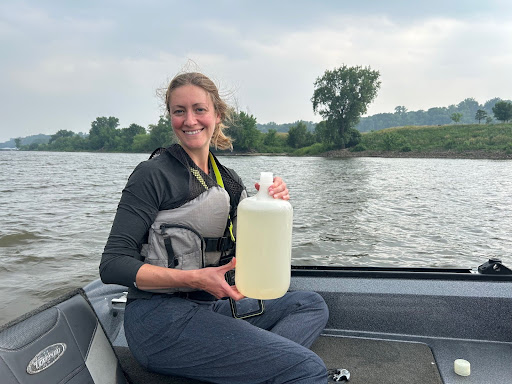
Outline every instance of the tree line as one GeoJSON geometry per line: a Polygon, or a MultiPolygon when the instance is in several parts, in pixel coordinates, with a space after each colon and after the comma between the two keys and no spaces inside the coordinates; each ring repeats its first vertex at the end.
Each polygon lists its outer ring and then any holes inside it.
{"type": "Polygon", "coordinates": [[[397,106],[394,113],[381,113],[366,117],[362,117],[356,128],[362,132],[377,131],[385,128],[417,125],[415,126],[446,125],[453,122],[464,124],[484,123],[489,124],[495,122],[506,122],[512,119],[512,102],[509,100],[503,100],[499,98],[494,98],[489,100],[483,104],[478,103],[474,98],[467,98],[457,104],[451,105],[447,107],[436,107],[426,110],[410,111],[404,106],[397,106]]]}
{"type": "MultiPolygon", "coordinates": [[[[314,131],[308,130],[308,123],[299,121],[291,126],[285,134],[269,126],[267,132],[261,132],[257,127],[257,122],[254,116],[242,111],[233,111],[227,134],[233,139],[233,150],[237,152],[257,152],[274,153],[279,152],[292,153],[299,149],[311,147],[313,151],[320,152],[338,147],[342,148],[357,144],[360,139],[360,133],[354,128],[362,114],[366,112],[368,104],[374,99],[380,85],[378,71],[373,71],[368,67],[350,67],[344,66],[329,70],[315,81],[315,90],[312,98],[313,110],[325,119],[314,127],[314,131]]],[[[20,139],[16,139],[16,145],[19,149],[36,150],[71,151],[149,152],[158,147],[171,145],[175,140],[169,118],[161,115],[158,123],[145,128],[134,123],[126,128],[119,128],[119,118],[112,117],[98,117],[92,124],[88,135],[80,135],[68,130],[61,130],[52,135],[48,143],[34,143],[24,147],[20,139]]]]}
{"type": "MultiPolygon", "coordinates": [[[[272,153],[315,154],[334,149],[356,147],[361,141],[361,132],[383,129],[389,127],[408,125],[438,125],[470,119],[489,122],[491,112],[497,120],[506,122],[512,118],[512,102],[495,99],[490,100],[482,106],[473,99],[467,99],[457,105],[446,108],[432,108],[427,111],[408,112],[404,106],[396,107],[394,114],[382,114],[360,119],[366,112],[369,105],[375,98],[380,87],[379,72],[367,67],[345,65],[326,72],[315,80],[312,101],[313,111],[321,116],[324,120],[316,124],[310,122],[298,121],[289,125],[287,132],[279,132],[277,124],[271,123],[264,125],[264,132],[254,116],[243,111],[232,111],[229,127],[226,132],[233,140],[233,151],[243,153],[272,153]]],[[[77,151],[131,152],[150,152],[159,147],[167,147],[176,141],[169,117],[161,115],[157,124],[150,124],[147,129],[135,123],[120,129],[118,117],[97,117],[92,123],[88,134],[77,134],[68,130],[60,130],[50,137],[49,143],[34,143],[23,146],[21,138],[15,139],[16,147],[23,150],[77,151]]]]}
{"type": "Polygon", "coordinates": [[[28,145],[22,145],[20,138],[14,140],[17,148],[24,150],[59,151],[93,151],[116,152],[150,152],[158,147],[170,145],[173,141],[172,129],[168,118],[161,116],[157,124],[151,124],[147,129],[137,124],[132,124],[128,127],[123,128],[119,128],[119,118],[111,116],[109,117],[98,117],[91,123],[91,127],[88,134],[77,134],[69,130],[60,130],[56,133],[52,135],[47,143],[35,142],[28,145]]]}
{"type": "MultiPolygon", "coordinates": [[[[119,128],[119,118],[111,117],[98,117],[91,124],[91,128],[88,134],[78,134],[69,130],[60,130],[51,136],[47,142],[36,141],[29,144],[23,144],[23,138],[14,139],[17,149],[37,151],[88,151],[149,153],[159,147],[166,147],[176,142],[170,120],[167,116],[160,116],[158,123],[149,125],[147,129],[134,123],[125,128],[119,128]]],[[[245,112],[233,112],[230,125],[227,133],[233,140],[233,150],[240,153],[251,152],[265,152],[269,153],[290,152],[297,148],[315,143],[314,133],[308,132],[306,123],[298,122],[289,128],[288,133],[279,133],[274,128],[263,134],[257,127],[256,118],[245,112]]]]}

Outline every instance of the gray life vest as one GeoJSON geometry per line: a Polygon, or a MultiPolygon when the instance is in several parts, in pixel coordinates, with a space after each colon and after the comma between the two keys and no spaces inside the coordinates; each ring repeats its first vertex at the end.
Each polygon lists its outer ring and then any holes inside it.
{"type": "MultiPolygon", "coordinates": [[[[145,258],[145,262],[153,265],[184,270],[191,270],[218,265],[222,255],[234,254],[234,243],[231,239],[227,224],[230,210],[230,198],[228,192],[220,186],[214,186],[206,190],[194,199],[175,209],[160,211],[149,230],[148,243],[144,245],[141,253],[145,258]]],[[[147,291],[159,293],[192,292],[197,289],[184,288],[172,288],[152,289],[147,291]]],[[[245,189],[241,194],[240,201],[247,196],[245,189]]],[[[232,226],[236,227],[234,221],[232,226]]]]}

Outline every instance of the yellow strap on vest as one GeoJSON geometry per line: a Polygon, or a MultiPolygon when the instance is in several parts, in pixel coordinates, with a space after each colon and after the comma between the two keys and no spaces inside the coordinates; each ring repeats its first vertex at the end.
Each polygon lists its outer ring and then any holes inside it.
{"type": "Polygon", "coordinates": [[[217,183],[223,188],[224,188],[223,180],[217,165],[211,152],[210,151],[209,156],[212,166],[216,179],[217,183]]]}
{"type": "MultiPolygon", "coordinates": [[[[221,174],[211,152],[210,151],[209,156],[212,166],[216,179],[218,185],[224,189],[225,189],[221,174]]],[[[230,215],[228,216],[229,222],[229,228],[231,239],[234,243],[235,241],[235,237],[233,233],[233,225],[231,220],[230,215]]]]}

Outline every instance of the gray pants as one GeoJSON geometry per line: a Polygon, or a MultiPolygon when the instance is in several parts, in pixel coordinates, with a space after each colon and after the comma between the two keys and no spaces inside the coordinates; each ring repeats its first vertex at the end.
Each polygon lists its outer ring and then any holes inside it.
{"type": "Polygon", "coordinates": [[[321,296],[313,292],[289,292],[279,299],[265,301],[265,313],[243,320],[232,318],[229,300],[209,302],[193,301],[176,297],[155,296],[148,300],[136,300],[127,306],[125,314],[125,329],[127,341],[134,356],[148,370],[163,374],[182,376],[215,383],[238,383],[242,384],[261,383],[327,383],[327,372],[324,362],[314,353],[308,349],[324,328],[328,318],[328,309],[321,296]]]}

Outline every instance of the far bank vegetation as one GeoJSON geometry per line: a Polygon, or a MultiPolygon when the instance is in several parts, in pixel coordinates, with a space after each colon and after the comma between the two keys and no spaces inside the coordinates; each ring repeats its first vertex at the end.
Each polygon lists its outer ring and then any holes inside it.
{"type": "MultiPolygon", "coordinates": [[[[327,71],[315,80],[312,100],[313,112],[320,114],[323,120],[318,123],[300,121],[290,124],[258,124],[256,117],[243,111],[234,111],[226,133],[233,138],[233,154],[251,154],[260,153],[298,155],[320,155],[330,151],[340,150],[358,153],[372,151],[410,153],[436,151],[460,152],[465,151],[488,151],[512,154],[512,101],[495,98],[481,104],[469,97],[456,105],[431,108],[426,111],[408,111],[405,106],[397,106],[394,112],[362,117],[367,111],[368,106],[375,98],[380,87],[379,72],[367,67],[348,67],[344,65],[327,71]]],[[[121,129],[118,117],[97,117],[92,123],[88,134],[62,129],[44,140],[30,141],[20,138],[14,139],[15,146],[21,150],[117,152],[151,152],[158,147],[165,147],[175,142],[173,131],[168,116],[161,116],[157,124],[151,124],[146,128],[136,124],[121,129]]]]}

